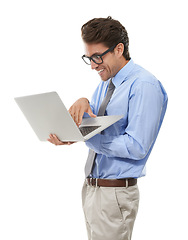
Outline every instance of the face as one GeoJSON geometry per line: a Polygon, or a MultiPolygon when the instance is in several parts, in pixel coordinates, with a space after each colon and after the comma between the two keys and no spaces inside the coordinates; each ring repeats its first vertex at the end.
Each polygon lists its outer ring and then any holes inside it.
{"type": "MultiPolygon", "coordinates": [[[[96,70],[103,81],[107,81],[110,78],[114,77],[119,70],[126,64],[125,61],[126,61],[124,57],[122,56],[123,52],[123,44],[119,43],[114,49],[113,52],[109,52],[103,56],[102,55],[103,62],[102,64],[98,64],[94,63],[91,59],[91,69],[92,69],[96,70]]],[[[102,43],[93,44],[95,43],[90,44],[86,43],[85,44],[86,56],[90,57],[94,55],[99,55],[105,52],[105,51],[109,49],[102,43]]]]}

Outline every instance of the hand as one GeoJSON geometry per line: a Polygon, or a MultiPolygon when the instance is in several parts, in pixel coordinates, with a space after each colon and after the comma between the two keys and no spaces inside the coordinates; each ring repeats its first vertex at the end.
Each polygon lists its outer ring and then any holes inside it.
{"type": "Polygon", "coordinates": [[[88,99],[84,98],[81,98],[79,99],[70,107],[69,112],[71,115],[74,121],[77,125],[78,127],[81,124],[84,113],[84,112],[88,113],[90,117],[96,117],[95,113],[94,115],[90,107],[88,99]]]}
{"type": "Polygon", "coordinates": [[[58,145],[70,145],[74,143],[75,142],[64,142],[60,141],[56,135],[54,134],[50,134],[49,137],[51,138],[47,139],[47,140],[53,144],[57,146],[58,145]]]}

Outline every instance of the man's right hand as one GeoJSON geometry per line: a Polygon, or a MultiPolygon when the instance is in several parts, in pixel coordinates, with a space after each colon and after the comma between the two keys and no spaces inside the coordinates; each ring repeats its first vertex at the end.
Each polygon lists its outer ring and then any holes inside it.
{"type": "Polygon", "coordinates": [[[83,116],[85,112],[88,113],[90,117],[96,117],[95,113],[94,115],[90,107],[89,102],[87,98],[81,98],[79,99],[70,107],[69,112],[71,115],[73,119],[77,125],[78,127],[81,124],[83,116]]]}

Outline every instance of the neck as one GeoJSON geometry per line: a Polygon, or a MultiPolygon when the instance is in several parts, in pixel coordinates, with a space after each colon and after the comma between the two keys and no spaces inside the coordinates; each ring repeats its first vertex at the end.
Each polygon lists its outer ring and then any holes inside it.
{"type": "Polygon", "coordinates": [[[126,60],[123,56],[123,58],[120,63],[119,66],[118,71],[116,72],[118,72],[131,60],[126,60]]]}

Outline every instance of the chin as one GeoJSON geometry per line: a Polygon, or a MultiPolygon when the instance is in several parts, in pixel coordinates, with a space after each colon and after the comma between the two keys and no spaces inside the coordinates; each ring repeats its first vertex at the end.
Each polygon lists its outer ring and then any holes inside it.
{"type": "Polygon", "coordinates": [[[107,81],[110,77],[109,78],[103,77],[101,77],[102,82],[103,81],[107,81]]]}

